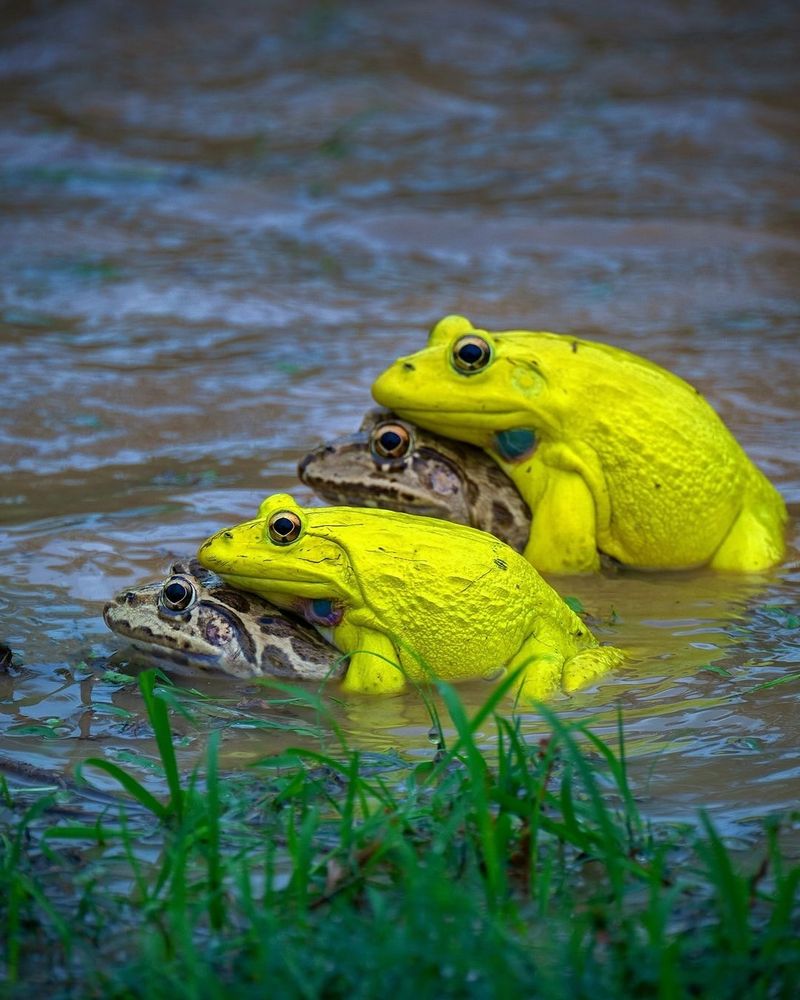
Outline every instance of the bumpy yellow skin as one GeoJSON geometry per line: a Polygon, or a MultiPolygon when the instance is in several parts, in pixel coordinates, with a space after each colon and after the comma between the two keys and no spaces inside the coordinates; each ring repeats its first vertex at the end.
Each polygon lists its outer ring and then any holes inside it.
{"type": "Polygon", "coordinates": [[[373,383],[375,400],[424,428],[483,447],[511,477],[532,511],[533,521],[525,555],[538,570],[549,572],[585,572],[599,569],[599,552],[641,569],[682,569],[706,565],[725,571],[759,572],[782,560],[786,506],[777,491],[749,459],[708,403],[684,380],[654,364],[618,348],[555,333],[511,331],[493,334],[476,330],[467,318],[453,315],[435,324],[425,349],[396,361],[373,383]],[[478,371],[463,373],[454,362],[454,345],[471,333],[480,336],[491,348],[490,360],[478,371]],[[536,442],[527,454],[509,456],[507,440],[497,434],[527,428],[536,442]]]}
{"type": "Polygon", "coordinates": [[[451,681],[490,677],[504,670],[522,668],[520,694],[524,699],[540,699],[561,691],[569,692],[594,679],[621,661],[622,653],[611,647],[600,647],[591,632],[521,555],[486,532],[436,519],[375,509],[336,507],[303,509],[287,494],[276,494],[263,502],[255,519],[217,533],[199,548],[198,560],[236,587],[263,595],[274,604],[308,614],[309,601],[332,601],[339,617],[329,637],[350,659],[342,687],[349,692],[395,693],[430,674],[451,681]],[[269,524],[287,511],[297,516],[302,527],[295,541],[273,542],[269,524]]]}

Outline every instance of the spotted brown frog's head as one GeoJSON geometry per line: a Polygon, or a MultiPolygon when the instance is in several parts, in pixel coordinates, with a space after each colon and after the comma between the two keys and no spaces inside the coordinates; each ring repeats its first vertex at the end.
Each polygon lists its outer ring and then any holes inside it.
{"type": "Polygon", "coordinates": [[[240,677],[271,676],[295,679],[321,679],[341,676],[345,668],[340,655],[313,628],[255,595],[237,590],[225,584],[217,575],[192,560],[186,564],[176,563],[164,582],[123,591],[104,607],[103,618],[110,629],[127,640],[147,661],[189,669],[219,670],[240,677]]]}
{"type": "Polygon", "coordinates": [[[367,413],[357,433],[321,445],[303,458],[298,467],[298,476],[323,499],[331,504],[381,508],[436,517],[488,531],[518,550],[524,547],[530,527],[529,510],[513,483],[489,456],[478,448],[442,437],[422,429],[384,409],[373,409],[367,413]]]}

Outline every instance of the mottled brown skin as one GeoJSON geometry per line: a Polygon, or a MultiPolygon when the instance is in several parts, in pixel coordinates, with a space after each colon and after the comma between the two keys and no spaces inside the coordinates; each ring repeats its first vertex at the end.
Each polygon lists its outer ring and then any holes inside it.
{"type": "Polygon", "coordinates": [[[149,660],[186,669],[217,670],[242,678],[268,676],[296,680],[318,680],[343,677],[347,661],[313,627],[255,595],[229,587],[216,575],[192,559],[187,565],[176,563],[166,581],[121,592],[104,608],[104,620],[110,629],[127,640],[149,660]],[[174,610],[165,605],[164,590],[175,581],[193,591],[193,600],[185,610],[174,610]]]}

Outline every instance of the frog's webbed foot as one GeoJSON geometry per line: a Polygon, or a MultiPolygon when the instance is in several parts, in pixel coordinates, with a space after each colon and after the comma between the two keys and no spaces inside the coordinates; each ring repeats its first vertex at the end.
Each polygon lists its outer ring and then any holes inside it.
{"type": "Polygon", "coordinates": [[[533,636],[527,639],[508,665],[509,672],[522,668],[518,696],[521,701],[542,701],[561,691],[562,675],[565,660],[563,656],[533,636]]]}
{"type": "Polygon", "coordinates": [[[518,696],[521,701],[543,701],[562,691],[561,682],[563,667],[563,659],[556,656],[538,658],[527,666],[523,674],[522,681],[518,690],[518,696]]]}
{"type": "Polygon", "coordinates": [[[382,694],[394,694],[402,692],[407,686],[405,674],[400,666],[400,658],[391,640],[383,632],[363,627],[358,629],[353,644],[353,650],[349,655],[349,665],[341,686],[342,690],[349,693],[382,694]]]}

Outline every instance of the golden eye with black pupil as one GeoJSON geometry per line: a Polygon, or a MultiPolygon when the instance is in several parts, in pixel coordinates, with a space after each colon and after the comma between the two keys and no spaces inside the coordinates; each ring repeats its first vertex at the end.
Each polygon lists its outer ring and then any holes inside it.
{"type": "Polygon", "coordinates": [[[491,349],[489,344],[481,337],[474,335],[467,335],[458,339],[454,344],[452,350],[452,362],[457,371],[464,374],[471,374],[484,368],[491,359],[491,349]]]}
{"type": "Polygon", "coordinates": [[[292,511],[278,511],[270,518],[268,526],[269,536],[274,543],[280,545],[286,545],[296,540],[300,534],[302,525],[299,516],[292,511]]]}
{"type": "Polygon", "coordinates": [[[402,424],[386,423],[377,426],[370,435],[370,446],[374,456],[380,459],[391,459],[402,458],[408,451],[411,444],[411,437],[408,430],[402,424]]]}
{"type": "Polygon", "coordinates": [[[173,577],[165,583],[161,591],[161,601],[165,609],[175,612],[187,610],[195,603],[198,596],[194,587],[187,579],[180,577],[173,577]]]}

